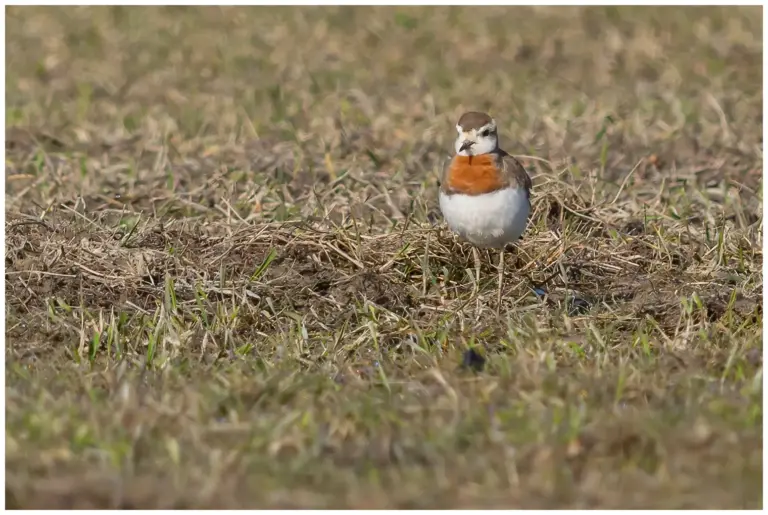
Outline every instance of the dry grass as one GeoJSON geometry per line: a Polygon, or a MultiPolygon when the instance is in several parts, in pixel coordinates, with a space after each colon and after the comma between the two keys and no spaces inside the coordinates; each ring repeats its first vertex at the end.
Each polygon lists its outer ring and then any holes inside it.
{"type": "Polygon", "coordinates": [[[7,10],[6,129],[6,497],[14,507],[536,507],[757,508],[762,506],[762,18],[760,8],[14,8],[7,10]],[[437,172],[449,155],[456,116],[465,109],[488,109],[499,121],[504,148],[520,157],[535,179],[532,224],[508,261],[503,303],[496,306],[495,254],[485,258],[477,299],[473,297],[471,249],[446,231],[436,209],[437,172]]]}

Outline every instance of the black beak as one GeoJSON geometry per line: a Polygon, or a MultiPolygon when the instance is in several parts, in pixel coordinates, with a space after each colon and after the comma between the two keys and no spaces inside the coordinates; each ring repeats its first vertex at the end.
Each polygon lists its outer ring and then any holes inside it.
{"type": "Polygon", "coordinates": [[[460,147],[459,151],[462,152],[468,149],[473,145],[476,143],[474,142],[475,141],[465,140],[460,147]]]}

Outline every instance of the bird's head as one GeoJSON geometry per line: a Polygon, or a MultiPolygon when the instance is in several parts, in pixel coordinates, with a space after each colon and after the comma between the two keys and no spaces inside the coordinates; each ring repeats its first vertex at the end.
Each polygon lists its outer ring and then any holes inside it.
{"type": "Polygon", "coordinates": [[[488,114],[479,112],[467,112],[461,116],[456,126],[458,134],[455,144],[455,149],[458,155],[466,156],[479,155],[490,153],[494,151],[498,148],[498,135],[495,121],[488,114]]]}

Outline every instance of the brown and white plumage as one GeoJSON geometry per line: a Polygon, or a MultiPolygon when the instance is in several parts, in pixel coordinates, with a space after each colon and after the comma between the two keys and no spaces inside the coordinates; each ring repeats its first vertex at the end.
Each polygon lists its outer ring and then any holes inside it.
{"type": "Polygon", "coordinates": [[[443,171],[439,196],[441,210],[450,228],[466,240],[479,246],[501,248],[519,238],[526,228],[530,209],[530,192],[532,185],[529,175],[517,160],[499,147],[496,125],[493,119],[485,113],[469,112],[462,116],[457,125],[456,155],[443,171]]]}
{"type": "Polygon", "coordinates": [[[466,112],[459,120],[456,126],[458,134],[455,144],[456,154],[443,172],[439,194],[440,208],[449,227],[462,238],[475,245],[473,249],[476,269],[476,287],[479,282],[479,258],[476,247],[500,248],[498,291],[498,306],[501,306],[504,263],[504,247],[520,238],[527,226],[530,212],[531,179],[520,163],[513,157],[499,147],[496,123],[488,114],[477,112],[466,112]]]}

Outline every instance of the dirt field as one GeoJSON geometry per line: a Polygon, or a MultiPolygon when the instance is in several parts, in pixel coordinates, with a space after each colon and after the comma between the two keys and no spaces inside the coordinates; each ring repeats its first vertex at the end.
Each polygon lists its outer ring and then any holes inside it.
{"type": "Polygon", "coordinates": [[[49,8],[13,7],[6,14],[6,499],[9,507],[106,508],[762,508],[762,8],[49,8]],[[452,153],[456,121],[463,110],[489,110],[499,124],[502,147],[519,157],[534,180],[532,221],[520,244],[508,251],[502,305],[496,301],[498,252],[483,253],[479,284],[475,284],[472,249],[447,231],[437,205],[438,172],[452,153]]]}

